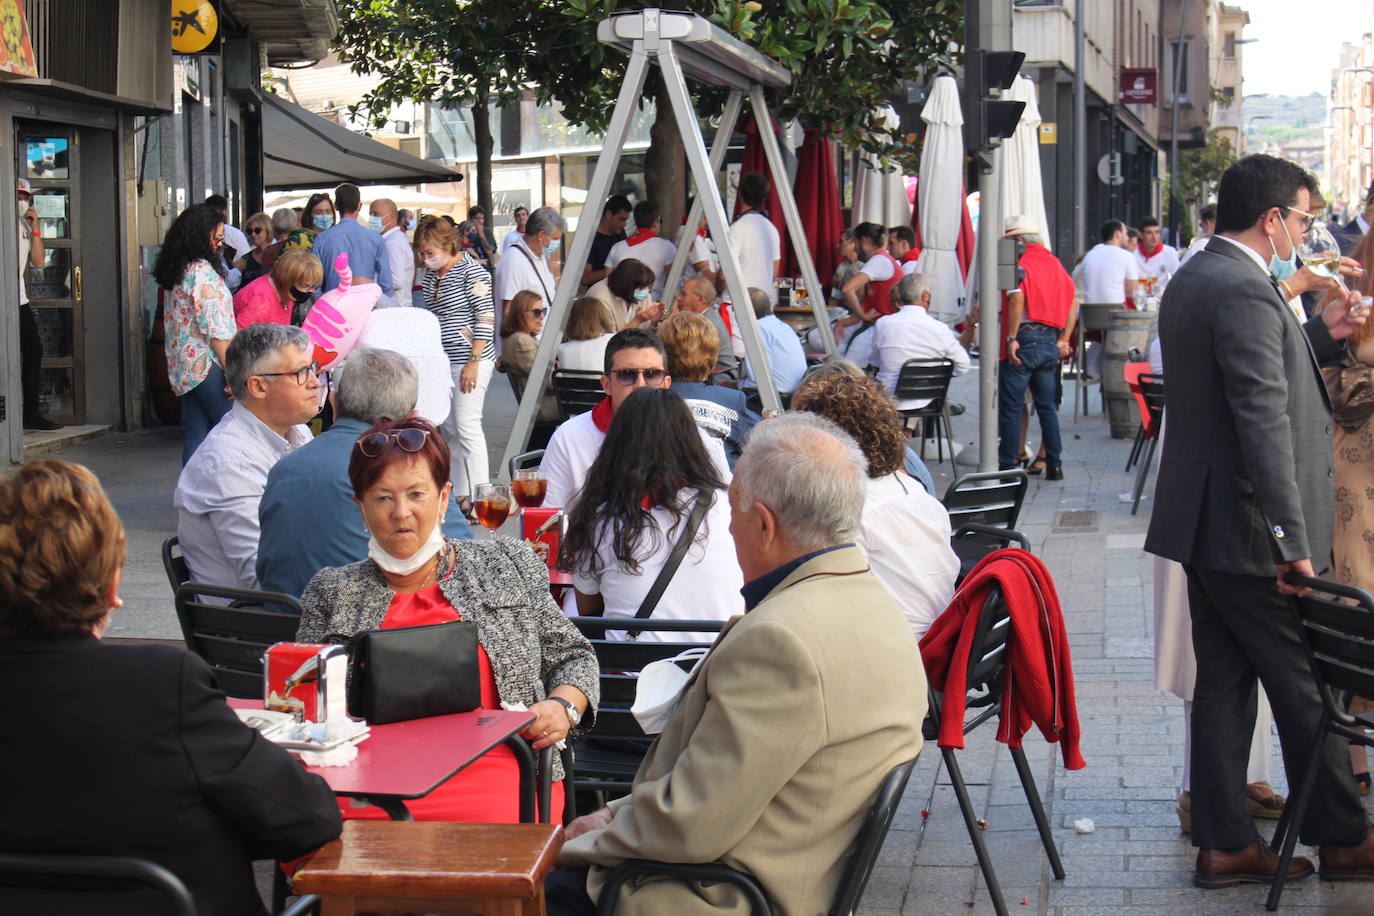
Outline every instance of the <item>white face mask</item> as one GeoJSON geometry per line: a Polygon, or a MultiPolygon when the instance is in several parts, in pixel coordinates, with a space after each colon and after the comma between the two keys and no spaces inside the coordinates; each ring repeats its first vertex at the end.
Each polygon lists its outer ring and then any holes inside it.
{"type": "Polygon", "coordinates": [[[437,271],[443,267],[448,262],[448,258],[439,254],[425,258],[423,262],[428,269],[437,271]]]}
{"type": "Polygon", "coordinates": [[[444,519],[441,514],[437,519],[427,539],[412,556],[404,558],[394,556],[383,549],[372,535],[369,539],[368,556],[381,570],[395,575],[404,576],[415,572],[435,557],[444,546],[445,540],[442,529],[444,519]]]}

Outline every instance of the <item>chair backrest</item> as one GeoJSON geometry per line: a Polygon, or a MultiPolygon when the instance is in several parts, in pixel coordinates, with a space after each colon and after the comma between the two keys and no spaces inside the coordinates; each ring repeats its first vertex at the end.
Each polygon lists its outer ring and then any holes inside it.
{"type": "Polygon", "coordinates": [[[172,589],[174,593],[182,585],[189,581],[191,577],[189,568],[180,550],[178,537],[174,535],[164,541],[162,547],[162,561],[172,589]]]}
{"type": "Polygon", "coordinates": [[[1127,362],[1123,368],[1123,373],[1124,379],[1128,385],[1134,388],[1140,375],[1146,373],[1150,372],[1150,363],[1146,361],[1127,362]]]}
{"type": "Polygon", "coordinates": [[[559,369],[552,374],[552,385],[560,416],[564,420],[591,409],[606,396],[600,384],[601,373],[559,369]]]}
{"type": "Polygon", "coordinates": [[[829,912],[831,916],[850,916],[858,906],[917,760],[913,759],[895,766],[884,779],[854,842],[851,855],[842,875],[836,898],[829,912]]]}
{"type": "Polygon", "coordinates": [[[231,697],[263,699],[263,652],[273,644],[295,640],[302,608],[295,598],[287,594],[212,586],[190,581],[176,590],[176,609],[187,649],[202,657],[212,667],[221,688],[231,697]]]}
{"type": "Polygon", "coordinates": [[[1138,383],[1144,407],[1141,414],[1142,422],[1148,435],[1153,436],[1157,434],[1165,405],[1164,375],[1144,373],[1139,376],[1138,383]]]}
{"type": "Polygon", "coordinates": [[[52,854],[0,852],[0,911],[14,913],[41,913],[53,916],[100,913],[104,916],[133,916],[195,916],[196,908],[190,893],[182,881],[165,867],[143,859],[115,856],[52,854]]]}
{"type": "Polygon", "coordinates": [[[517,471],[526,469],[537,468],[541,463],[545,450],[541,448],[527,451],[512,457],[508,463],[509,479],[514,480],[517,471]]]}
{"type": "Polygon", "coordinates": [[[1374,597],[1364,590],[1328,581],[1303,577],[1289,579],[1314,589],[1306,596],[1298,599],[1299,615],[1304,637],[1304,644],[1328,719],[1354,728],[1356,720],[1346,713],[1344,704],[1338,694],[1352,693],[1358,696],[1374,696],[1374,597]]]}
{"type": "Polygon", "coordinates": [[[942,501],[949,514],[951,527],[955,529],[966,523],[975,523],[996,527],[1015,528],[1029,483],[1029,478],[1022,469],[967,474],[956,478],[946,491],[942,501]]]}
{"type": "Polygon", "coordinates": [[[912,359],[906,361],[901,368],[895,385],[894,396],[898,399],[944,399],[953,375],[954,366],[952,361],[947,359],[912,359]]]}

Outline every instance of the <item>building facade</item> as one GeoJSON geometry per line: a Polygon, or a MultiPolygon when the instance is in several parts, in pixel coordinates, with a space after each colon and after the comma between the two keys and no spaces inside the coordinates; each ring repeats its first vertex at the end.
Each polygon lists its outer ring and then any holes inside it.
{"type": "Polygon", "coordinates": [[[1338,67],[1333,69],[1327,106],[1326,149],[1326,168],[1331,198],[1329,204],[1337,214],[1348,219],[1363,210],[1368,189],[1374,184],[1374,35],[1365,32],[1357,42],[1345,42],[1341,48],[1338,67]]]}

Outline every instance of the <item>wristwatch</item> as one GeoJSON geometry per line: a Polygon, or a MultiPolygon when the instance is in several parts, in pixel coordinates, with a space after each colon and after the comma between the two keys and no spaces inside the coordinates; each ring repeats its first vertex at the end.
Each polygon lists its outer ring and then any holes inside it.
{"type": "Polygon", "coordinates": [[[1006,337],[1006,343],[1017,342],[1017,337],[1015,335],[1006,337]]]}
{"type": "Polygon", "coordinates": [[[564,706],[566,710],[573,728],[580,724],[581,714],[573,703],[561,697],[554,696],[547,698],[564,706]]]}

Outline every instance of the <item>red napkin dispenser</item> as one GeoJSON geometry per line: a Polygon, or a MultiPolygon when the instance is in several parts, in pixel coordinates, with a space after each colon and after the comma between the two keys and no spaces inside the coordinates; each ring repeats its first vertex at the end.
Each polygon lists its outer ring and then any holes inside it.
{"type": "Polygon", "coordinates": [[[549,569],[557,569],[560,538],[567,519],[560,508],[521,508],[520,515],[521,537],[538,553],[542,553],[549,569]],[[547,525],[548,529],[535,538],[535,533],[547,525]],[[561,516],[551,525],[547,524],[556,516],[561,516]]]}
{"type": "Polygon", "coordinates": [[[346,711],[347,652],[342,645],[283,642],[270,646],[264,654],[264,704],[267,709],[300,714],[307,721],[323,722],[333,715],[344,715],[346,711]]]}

